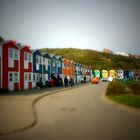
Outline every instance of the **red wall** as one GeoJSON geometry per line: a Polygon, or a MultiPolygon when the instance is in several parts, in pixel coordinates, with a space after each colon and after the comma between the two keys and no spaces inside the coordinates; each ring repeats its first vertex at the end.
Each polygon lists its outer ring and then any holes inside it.
{"type": "Polygon", "coordinates": [[[32,89],[32,82],[29,82],[29,89],[32,89]]]}
{"type": "MultiPolygon", "coordinates": [[[[32,72],[32,62],[29,62],[28,66],[29,64],[29,68],[28,69],[24,69],[24,54],[25,52],[30,53],[32,53],[30,49],[29,48],[25,46],[26,47],[21,48],[20,51],[20,90],[24,90],[24,72],[32,72]]],[[[32,82],[29,87],[29,88],[32,87],[32,82]]]]}

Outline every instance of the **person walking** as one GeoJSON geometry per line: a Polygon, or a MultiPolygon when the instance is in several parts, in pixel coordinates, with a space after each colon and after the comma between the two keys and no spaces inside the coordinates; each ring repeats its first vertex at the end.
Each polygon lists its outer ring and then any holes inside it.
{"type": "Polygon", "coordinates": [[[68,85],[68,81],[67,77],[65,77],[64,81],[66,88],[68,85]]]}
{"type": "Polygon", "coordinates": [[[74,81],[72,77],[70,78],[70,82],[71,88],[74,84],[74,81]]]}

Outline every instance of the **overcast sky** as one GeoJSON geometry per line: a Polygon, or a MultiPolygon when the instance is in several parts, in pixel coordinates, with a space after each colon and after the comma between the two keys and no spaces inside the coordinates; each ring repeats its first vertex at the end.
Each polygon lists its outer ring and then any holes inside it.
{"type": "Polygon", "coordinates": [[[14,39],[21,43],[31,45],[33,49],[47,47],[72,47],[77,48],[98,50],[101,51],[105,48],[111,49],[113,52],[119,51],[123,51],[128,52],[134,54],[140,54],[140,0],[0,0],[0,35],[7,39],[14,39]]]}

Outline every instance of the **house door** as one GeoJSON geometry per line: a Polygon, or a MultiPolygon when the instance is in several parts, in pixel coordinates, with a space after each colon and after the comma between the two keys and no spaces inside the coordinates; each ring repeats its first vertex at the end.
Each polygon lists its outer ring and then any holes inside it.
{"type": "Polygon", "coordinates": [[[28,89],[28,73],[24,73],[24,89],[28,89]]]}
{"type": "Polygon", "coordinates": [[[9,71],[8,78],[8,89],[11,91],[15,90],[14,89],[14,73],[10,72],[9,71]]]}

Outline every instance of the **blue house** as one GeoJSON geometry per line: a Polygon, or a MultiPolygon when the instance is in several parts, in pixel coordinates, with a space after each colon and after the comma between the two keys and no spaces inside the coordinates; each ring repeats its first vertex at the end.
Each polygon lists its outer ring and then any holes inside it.
{"type": "Polygon", "coordinates": [[[46,54],[43,54],[44,60],[44,69],[43,67],[44,71],[43,69],[44,73],[45,75],[46,73],[46,80],[50,79],[51,75],[51,59],[49,54],[48,53],[44,53],[46,54]]]}
{"type": "Polygon", "coordinates": [[[42,62],[42,55],[39,50],[35,50],[34,52],[33,50],[33,87],[36,87],[36,82],[42,81],[42,75],[43,71],[42,62]]]}
{"type": "Polygon", "coordinates": [[[60,77],[62,77],[62,57],[60,56],[55,56],[56,58],[56,66],[57,64],[56,69],[56,73],[59,74],[60,77]]]}
{"type": "Polygon", "coordinates": [[[81,81],[81,77],[82,79],[81,75],[82,77],[81,73],[82,75],[81,70],[81,64],[75,62],[74,65],[74,72],[75,76],[74,81],[76,83],[80,83],[81,81]]]}
{"type": "Polygon", "coordinates": [[[58,68],[57,67],[57,59],[55,55],[54,54],[50,54],[51,64],[51,74],[54,74],[56,77],[58,73],[57,72],[58,68]]]}
{"type": "Polygon", "coordinates": [[[50,72],[49,74],[50,69],[49,65],[48,67],[50,60],[49,55],[47,54],[42,55],[44,54],[40,54],[42,53],[38,50],[34,50],[36,51],[33,51],[33,87],[36,87],[36,83],[38,82],[42,82],[44,86],[45,84],[45,83],[48,79],[50,76],[50,72]]]}

